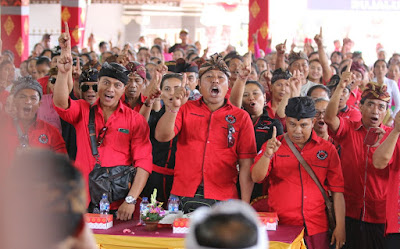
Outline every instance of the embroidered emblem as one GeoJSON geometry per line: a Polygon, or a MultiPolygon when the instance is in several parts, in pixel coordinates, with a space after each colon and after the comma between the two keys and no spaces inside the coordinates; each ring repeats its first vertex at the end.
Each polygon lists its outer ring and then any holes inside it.
{"type": "Polygon", "coordinates": [[[237,121],[236,120],[235,116],[231,115],[227,115],[225,118],[228,123],[233,124],[237,121]]]}
{"type": "Polygon", "coordinates": [[[40,135],[38,141],[39,139],[39,142],[43,144],[47,144],[48,142],[48,138],[45,134],[41,134],[43,135],[40,135]]]}
{"type": "Polygon", "coordinates": [[[325,160],[327,158],[328,154],[326,151],[322,150],[321,150],[317,152],[317,158],[321,160],[325,160]]]}

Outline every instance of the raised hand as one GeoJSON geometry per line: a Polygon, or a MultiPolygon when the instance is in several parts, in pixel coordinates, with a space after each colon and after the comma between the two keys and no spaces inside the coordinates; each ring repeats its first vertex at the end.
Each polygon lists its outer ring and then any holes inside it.
{"type": "Polygon", "coordinates": [[[351,84],[352,82],[352,72],[350,71],[352,63],[352,60],[350,60],[348,65],[347,66],[346,71],[342,73],[340,81],[338,87],[340,87],[342,89],[346,88],[346,86],[351,84]]]}
{"type": "Polygon", "coordinates": [[[299,70],[294,70],[292,77],[288,80],[289,82],[289,86],[291,91],[290,93],[290,97],[296,97],[300,96],[302,84],[301,79],[301,74],[299,70]]]}
{"type": "Polygon", "coordinates": [[[276,46],[276,50],[278,54],[284,55],[286,50],[286,41],[288,40],[285,40],[284,43],[279,44],[276,46]]]}
{"type": "Polygon", "coordinates": [[[257,30],[252,36],[254,42],[258,41],[258,37],[259,29],[257,29],[257,30]]]}
{"type": "Polygon", "coordinates": [[[239,78],[245,80],[249,76],[251,72],[251,67],[252,53],[250,50],[247,55],[243,57],[243,62],[238,68],[239,78]]]}
{"type": "Polygon", "coordinates": [[[57,66],[60,72],[65,73],[70,72],[72,68],[72,62],[73,62],[71,54],[71,37],[70,37],[68,24],[69,23],[65,22],[65,32],[61,34],[58,40],[59,41],[59,45],[61,48],[61,53],[60,57],[57,62],[57,66]]]}
{"type": "Polygon", "coordinates": [[[323,45],[323,40],[322,31],[322,27],[320,27],[320,33],[316,35],[315,34],[314,40],[316,43],[318,47],[324,46],[323,45]]]}
{"type": "Polygon", "coordinates": [[[399,132],[400,132],[400,110],[396,115],[394,119],[394,129],[399,132]]]}
{"type": "Polygon", "coordinates": [[[271,139],[268,140],[267,143],[264,153],[264,157],[265,156],[269,158],[278,150],[281,145],[281,143],[280,141],[276,139],[277,131],[275,125],[273,128],[273,131],[271,139]]]}
{"type": "MultiPolygon", "coordinates": [[[[155,99],[160,97],[161,93],[160,87],[162,76],[161,72],[155,71],[154,77],[151,80],[149,87],[148,100],[148,104],[153,104],[155,99]]],[[[146,101],[147,103],[147,100],[146,101]]]]}

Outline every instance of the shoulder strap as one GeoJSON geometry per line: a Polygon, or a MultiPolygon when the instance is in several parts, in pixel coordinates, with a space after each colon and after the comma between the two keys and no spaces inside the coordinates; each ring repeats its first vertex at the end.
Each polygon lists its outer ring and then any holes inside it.
{"type": "Polygon", "coordinates": [[[299,152],[295,147],[293,143],[288,136],[286,132],[284,135],[285,140],[289,146],[289,147],[300,163],[306,171],[314,181],[318,187],[322,194],[324,198],[326,204],[328,205],[329,202],[331,202],[328,197],[325,190],[317,177],[314,172],[304,159],[299,152]]]}
{"type": "Polygon", "coordinates": [[[28,135],[23,133],[19,123],[17,119],[13,119],[14,125],[16,128],[18,135],[18,139],[19,137],[20,144],[22,147],[26,147],[29,146],[29,142],[28,135]]]}
{"type": "Polygon", "coordinates": [[[98,156],[97,143],[95,127],[95,113],[94,106],[92,106],[90,107],[89,118],[89,122],[88,127],[90,140],[92,153],[93,156],[98,156]]]}

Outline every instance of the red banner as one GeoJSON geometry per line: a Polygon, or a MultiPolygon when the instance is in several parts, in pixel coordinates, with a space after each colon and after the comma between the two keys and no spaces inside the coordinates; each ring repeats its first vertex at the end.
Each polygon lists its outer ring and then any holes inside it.
{"type": "Polygon", "coordinates": [[[62,6],[61,9],[61,22],[62,32],[64,32],[64,22],[68,22],[71,38],[71,47],[73,47],[77,45],[81,48],[83,47],[84,42],[84,38],[86,18],[86,9],[81,7],[76,7],[62,6]]]}
{"type": "Polygon", "coordinates": [[[254,43],[252,35],[258,31],[258,42],[260,49],[266,51],[269,29],[269,23],[268,19],[269,13],[268,14],[269,8],[269,0],[249,0],[249,34],[248,38],[249,50],[254,51],[254,43]]]}
{"type": "Polygon", "coordinates": [[[19,67],[20,63],[28,58],[29,54],[29,15],[13,15],[1,14],[1,36],[3,43],[3,50],[9,49],[15,54],[14,63],[16,67],[19,67]]]}

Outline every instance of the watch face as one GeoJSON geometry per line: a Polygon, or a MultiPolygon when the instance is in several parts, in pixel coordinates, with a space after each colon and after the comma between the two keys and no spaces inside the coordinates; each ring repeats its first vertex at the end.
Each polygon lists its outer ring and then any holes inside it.
{"type": "Polygon", "coordinates": [[[125,201],[129,204],[131,204],[135,202],[135,198],[131,196],[127,196],[125,199],[125,201]]]}

